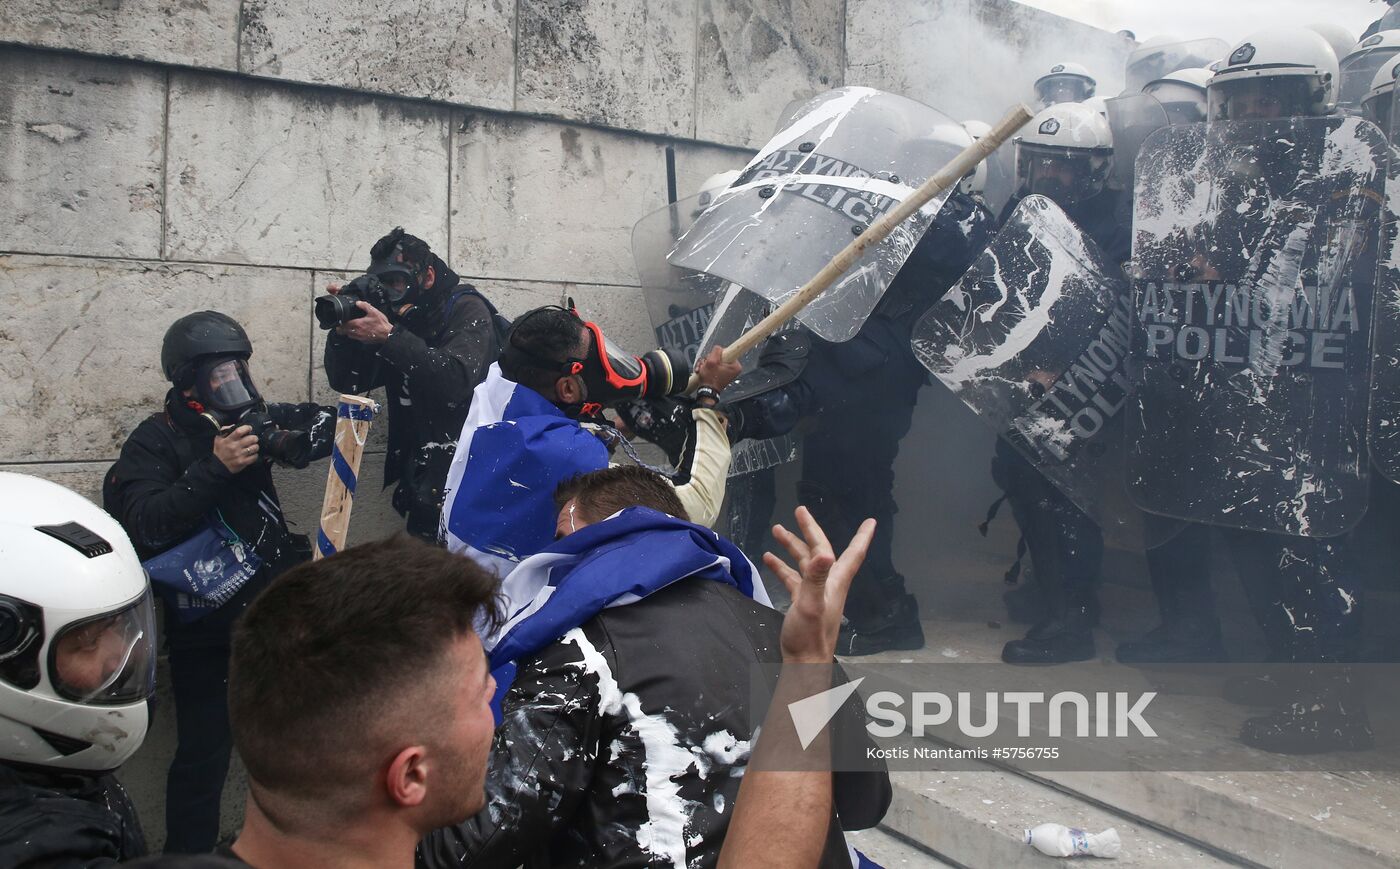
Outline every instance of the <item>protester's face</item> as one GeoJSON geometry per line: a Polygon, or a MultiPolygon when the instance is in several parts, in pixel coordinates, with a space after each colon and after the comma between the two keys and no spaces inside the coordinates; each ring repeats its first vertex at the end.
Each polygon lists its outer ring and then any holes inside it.
{"type": "Polygon", "coordinates": [[[585,527],[590,524],[584,517],[578,507],[576,499],[570,499],[559,512],[556,522],[556,540],[561,539],[585,527]]]}
{"type": "Polygon", "coordinates": [[[490,705],[496,686],[489,670],[482,644],[474,632],[454,642],[451,654],[453,666],[449,672],[456,674],[449,700],[452,708],[447,726],[443,730],[441,743],[444,759],[432,766],[443,778],[433,784],[445,789],[437,803],[441,813],[432,826],[441,826],[459,823],[482,809],[485,804],[484,782],[495,724],[490,705]]]}
{"type": "Polygon", "coordinates": [[[78,692],[92,692],[100,688],[121,668],[127,657],[127,641],[116,618],[98,621],[66,634],[57,641],[54,658],[58,678],[68,687],[78,692]]]}

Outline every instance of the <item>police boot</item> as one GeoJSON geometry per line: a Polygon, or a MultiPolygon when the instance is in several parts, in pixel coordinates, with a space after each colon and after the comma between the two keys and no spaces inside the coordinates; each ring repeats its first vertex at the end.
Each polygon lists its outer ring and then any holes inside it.
{"type": "Polygon", "coordinates": [[[1311,754],[1335,751],[1359,751],[1374,747],[1374,738],[1365,708],[1349,675],[1344,673],[1320,674],[1312,670],[1304,679],[1308,686],[1297,690],[1293,701],[1272,714],[1247,719],[1241,729],[1240,738],[1246,745],[1266,751],[1285,754],[1311,754]]]}
{"type": "Polygon", "coordinates": [[[1192,619],[1176,619],[1160,625],[1141,638],[1123,642],[1118,646],[1115,654],[1118,662],[1129,665],[1183,663],[1200,663],[1223,662],[1226,658],[1218,622],[1214,620],[1192,619]]]}
{"type": "Polygon", "coordinates": [[[1093,613],[1090,607],[1084,605],[1069,608],[1061,615],[1053,616],[1034,625],[1023,639],[1010,641],[1003,647],[1002,660],[1010,664],[1052,664],[1094,659],[1096,652],[1092,633],[1093,613]]]}
{"type": "MultiPolygon", "coordinates": [[[[913,595],[901,592],[885,599],[870,617],[843,622],[837,644],[836,654],[846,656],[861,656],[896,650],[914,650],[923,648],[925,640],[919,617],[917,602],[913,595]]],[[[903,579],[899,576],[899,587],[903,588],[903,579]]]]}

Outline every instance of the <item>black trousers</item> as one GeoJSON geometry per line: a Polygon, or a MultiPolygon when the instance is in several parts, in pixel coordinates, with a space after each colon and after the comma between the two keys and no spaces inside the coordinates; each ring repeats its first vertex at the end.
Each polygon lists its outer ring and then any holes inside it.
{"type": "Polygon", "coordinates": [[[1104,548],[1103,535],[1097,524],[1054,486],[1040,471],[1003,439],[998,439],[993,462],[993,478],[1005,493],[1023,537],[1034,569],[1035,580],[1044,593],[1047,605],[1046,619],[1062,617],[1069,608],[1093,607],[1096,603],[1104,548]]]}
{"type": "Polygon", "coordinates": [[[168,651],[177,723],[177,748],[168,772],[166,795],[166,853],[207,853],[217,844],[220,823],[220,801],[231,757],[232,739],[228,716],[227,681],[230,648],[226,644],[173,646],[168,651]]]}

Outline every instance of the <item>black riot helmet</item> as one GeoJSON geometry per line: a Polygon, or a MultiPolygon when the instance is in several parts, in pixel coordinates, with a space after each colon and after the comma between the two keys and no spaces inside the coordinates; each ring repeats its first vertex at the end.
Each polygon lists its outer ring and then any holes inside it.
{"type": "Polygon", "coordinates": [[[193,386],[201,360],[211,357],[233,357],[246,360],[252,355],[252,345],[245,331],[237,321],[222,313],[214,311],[201,311],[180,318],[169,327],[163,339],[161,361],[164,376],[178,389],[187,389],[193,386]]]}

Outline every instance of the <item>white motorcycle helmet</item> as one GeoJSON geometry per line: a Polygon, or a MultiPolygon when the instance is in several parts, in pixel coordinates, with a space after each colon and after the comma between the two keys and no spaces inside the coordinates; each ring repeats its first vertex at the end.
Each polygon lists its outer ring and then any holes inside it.
{"type": "Polygon", "coordinates": [[[153,606],[147,577],[132,545],[118,523],[87,499],[54,483],[30,476],[0,471],[0,683],[0,760],[71,770],[97,772],[116,769],[141,746],[148,726],[147,702],[153,691],[156,649],[153,606]]]}
{"type": "Polygon", "coordinates": [[[1156,99],[1162,106],[1172,124],[1200,123],[1206,120],[1207,101],[1207,85],[1214,72],[1206,67],[1174,71],[1147,84],[1141,92],[1156,99]]]}
{"type": "MultiPolygon", "coordinates": [[[[984,196],[986,191],[989,171],[985,160],[978,164],[977,168],[963,177],[959,184],[959,192],[969,196],[984,196]]],[[[972,138],[974,142],[989,134],[993,128],[988,123],[978,120],[969,120],[961,122],[964,128],[972,138]]]]}
{"type": "Polygon", "coordinates": [[[1387,30],[1372,35],[1354,46],[1340,61],[1340,82],[1337,102],[1339,107],[1349,111],[1358,111],[1362,101],[1367,95],[1378,70],[1400,53],[1400,30],[1387,30]]]}
{"type": "Polygon", "coordinates": [[[1362,117],[1375,124],[1389,137],[1392,131],[1394,94],[1397,86],[1396,76],[1400,73],[1400,57],[1393,57],[1376,72],[1369,92],[1362,102],[1362,117]]]}
{"type": "Polygon", "coordinates": [[[1044,107],[1067,102],[1083,102],[1096,94],[1097,82],[1087,68],[1077,63],[1066,62],[1056,64],[1035,82],[1035,88],[1040,104],[1044,107]]]}
{"type": "Polygon", "coordinates": [[[1034,117],[1026,127],[1027,133],[1015,139],[1017,183],[1018,195],[1042,194],[1064,206],[1076,204],[1092,198],[1103,191],[1112,169],[1113,155],[1112,133],[1107,120],[1093,108],[1082,104],[1064,103],[1047,108],[1034,117]]]}
{"type": "Polygon", "coordinates": [[[1226,58],[1218,64],[1208,84],[1209,119],[1234,121],[1267,120],[1298,116],[1326,116],[1334,108],[1339,66],[1331,47],[1321,35],[1304,27],[1266,30],[1256,33],[1234,47],[1226,58]]]}

